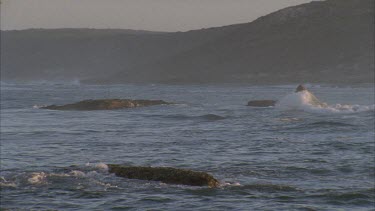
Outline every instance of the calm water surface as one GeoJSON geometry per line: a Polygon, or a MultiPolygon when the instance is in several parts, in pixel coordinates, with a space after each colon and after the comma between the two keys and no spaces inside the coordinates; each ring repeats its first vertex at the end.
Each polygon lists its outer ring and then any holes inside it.
{"type": "Polygon", "coordinates": [[[330,107],[322,108],[311,106],[300,96],[291,96],[296,85],[284,86],[246,86],[224,85],[218,86],[130,85],[96,86],[90,85],[47,83],[21,84],[1,83],[1,208],[14,209],[99,210],[375,210],[375,171],[374,86],[356,86],[338,87],[327,85],[310,85],[310,90],[322,101],[327,103],[330,107]],[[221,188],[193,187],[119,178],[107,172],[106,163],[148,166],[168,166],[208,172],[220,180],[221,188]],[[37,109],[43,105],[71,103],[82,100],[101,98],[160,99],[178,104],[109,111],[56,111],[37,109]],[[253,108],[245,106],[250,99],[277,99],[288,102],[272,108],[253,108]]]}

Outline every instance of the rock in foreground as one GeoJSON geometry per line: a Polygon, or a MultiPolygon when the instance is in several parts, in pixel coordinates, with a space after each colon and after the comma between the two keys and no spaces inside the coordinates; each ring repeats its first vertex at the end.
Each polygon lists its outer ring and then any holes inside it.
{"type": "Polygon", "coordinates": [[[273,100],[256,100],[252,101],[249,101],[247,105],[247,106],[260,107],[266,107],[275,106],[275,105],[277,101],[273,100]]]}
{"type": "Polygon", "coordinates": [[[207,173],[180,169],[168,167],[138,167],[124,166],[113,164],[108,164],[110,174],[113,173],[117,176],[132,179],[159,181],[169,184],[178,184],[194,186],[200,186],[219,187],[219,182],[213,176],[207,173]]]}
{"type": "Polygon", "coordinates": [[[86,100],[75,103],[63,105],[51,105],[49,106],[41,107],[42,109],[61,110],[109,110],[118,109],[129,108],[140,107],[157,105],[161,105],[172,104],[161,100],[142,100],[120,99],[99,99],[97,100],[86,100]]]}

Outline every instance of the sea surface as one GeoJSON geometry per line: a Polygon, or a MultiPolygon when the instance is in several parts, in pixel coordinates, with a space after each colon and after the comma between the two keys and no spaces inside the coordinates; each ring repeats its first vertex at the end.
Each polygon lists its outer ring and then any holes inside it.
{"type": "Polygon", "coordinates": [[[9,83],[1,82],[1,171],[0,175],[1,197],[1,208],[12,210],[208,210],[375,210],[375,168],[374,85],[339,86],[324,84],[308,84],[309,93],[293,93],[297,84],[277,86],[227,85],[84,85],[77,83],[55,83],[49,82],[27,83],[9,83]],[[166,166],[208,172],[221,182],[220,188],[195,187],[121,178],[109,173],[106,164],[120,164],[136,166],[166,166]],[[39,109],[43,105],[71,103],[87,99],[98,99],[102,98],[159,99],[177,104],[107,111],[59,111],[39,109]],[[246,106],[248,100],[273,99],[280,101],[275,107],[257,108],[246,106]],[[312,92],[325,106],[313,104],[308,99],[312,92]]]}

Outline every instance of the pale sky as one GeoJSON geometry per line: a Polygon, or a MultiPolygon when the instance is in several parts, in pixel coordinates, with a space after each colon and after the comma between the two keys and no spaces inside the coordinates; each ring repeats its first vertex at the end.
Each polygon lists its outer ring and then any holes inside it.
{"type": "Polygon", "coordinates": [[[312,0],[1,0],[1,30],[23,29],[30,28],[116,28],[161,31],[182,31],[241,23],[250,22],[259,17],[286,7],[310,2],[312,0]]]}

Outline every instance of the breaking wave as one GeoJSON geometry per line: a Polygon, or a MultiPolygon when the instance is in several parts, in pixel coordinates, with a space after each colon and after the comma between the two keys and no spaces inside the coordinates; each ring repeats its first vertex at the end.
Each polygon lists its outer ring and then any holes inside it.
{"type": "Polygon", "coordinates": [[[371,111],[375,111],[375,104],[371,105],[343,105],[339,104],[333,105],[329,105],[326,103],[320,101],[309,91],[305,90],[300,92],[290,94],[284,97],[276,103],[276,108],[284,110],[301,110],[310,112],[323,113],[353,113],[371,111]]]}
{"type": "Polygon", "coordinates": [[[102,186],[106,188],[111,187],[117,187],[104,181],[108,173],[108,166],[103,163],[88,163],[83,166],[73,166],[61,169],[57,169],[51,172],[42,171],[30,172],[22,172],[14,174],[10,174],[6,175],[0,177],[0,188],[22,188],[30,186],[42,186],[46,185],[51,186],[62,184],[70,184],[67,186],[77,186],[86,183],[86,186],[102,186]]]}

